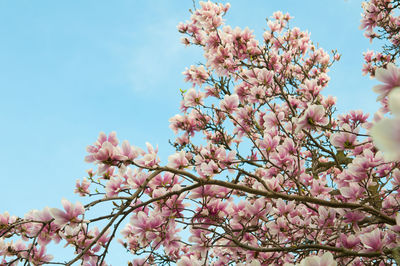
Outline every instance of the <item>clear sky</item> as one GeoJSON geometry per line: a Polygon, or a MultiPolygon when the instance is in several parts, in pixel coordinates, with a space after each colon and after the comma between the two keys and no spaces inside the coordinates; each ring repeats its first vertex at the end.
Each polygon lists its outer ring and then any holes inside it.
{"type": "MultiPolygon", "coordinates": [[[[175,28],[178,22],[190,19],[188,9],[193,7],[191,0],[116,1],[96,0],[77,1],[29,0],[2,1],[0,3],[0,111],[2,150],[0,154],[0,213],[6,211],[21,216],[30,209],[41,209],[46,206],[61,207],[60,200],[64,197],[73,201],[79,198],[73,194],[75,180],[85,176],[85,170],[93,167],[83,162],[86,145],[93,143],[100,131],[116,131],[120,140],[126,139],[136,146],[144,147],[146,141],[159,145],[161,158],[164,162],[173,150],[167,142],[174,136],[168,126],[168,119],[179,112],[180,88],[188,89],[190,85],[184,83],[181,73],[185,68],[202,60],[201,48],[186,48],[180,42],[180,35],[175,28]]],[[[337,95],[339,112],[354,109],[362,109],[372,113],[378,109],[371,87],[377,82],[361,75],[362,52],[373,47],[358,28],[361,10],[361,0],[285,0],[277,1],[255,0],[249,1],[231,0],[231,9],[226,17],[226,24],[253,29],[259,40],[266,26],[265,18],[271,16],[274,11],[288,12],[296,18],[290,24],[311,32],[312,40],[327,51],[337,49],[342,55],[341,61],[334,65],[330,73],[331,82],[324,94],[337,95]]],[[[127,259],[119,254],[113,253],[108,261],[114,265],[123,265],[127,259]]]]}

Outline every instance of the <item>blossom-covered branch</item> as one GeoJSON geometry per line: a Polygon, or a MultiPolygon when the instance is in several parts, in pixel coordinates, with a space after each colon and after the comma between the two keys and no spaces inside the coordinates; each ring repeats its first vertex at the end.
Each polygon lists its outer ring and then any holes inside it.
{"type": "MultiPolygon", "coordinates": [[[[67,265],[80,261],[84,265],[105,265],[110,244],[115,238],[133,256],[129,265],[242,265],[246,262],[250,265],[385,265],[399,263],[400,223],[400,162],[398,140],[397,124],[376,115],[373,121],[368,121],[368,115],[359,110],[336,115],[335,98],[321,93],[329,84],[328,70],[341,56],[336,52],[329,54],[311,42],[309,33],[289,25],[290,15],[276,11],[267,23],[268,28],[259,41],[250,29],[232,28],[224,24],[224,16],[231,6],[200,1],[200,7],[192,12],[190,20],[177,26],[184,44],[197,46],[204,51],[205,62],[188,67],[182,74],[191,87],[182,91],[181,112],[170,119],[170,127],[177,136],[171,143],[177,150],[168,157],[168,162],[162,162],[158,155],[158,148],[146,142],[146,150],[132,145],[127,141],[119,142],[115,132],[101,133],[95,143],[87,147],[86,162],[94,164],[96,168],[88,171],[88,177],[76,182],[75,193],[88,199],[85,205],[62,200],[63,210],[52,208],[32,211],[20,218],[5,213],[0,216],[0,254],[3,264],[15,265],[19,262],[38,265],[52,262],[67,265]],[[48,244],[61,242],[74,248],[76,254],[67,262],[56,261],[45,249],[48,244]],[[101,216],[92,216],[93,208],[104,210],[101,216]]],[[[399,116],[400,69],[389,63],[386,68],[373,69],[376,77],[382,84],[375,87],[384,112],[399,116]]],[[[369,12],[362,25],[369,31],[375,27],[369,12]]],[[[372,1],[363,8],[369,10],[379,1],[372,1]]],[[[397,24],[389,24],[397,31],[397,24]]]]}

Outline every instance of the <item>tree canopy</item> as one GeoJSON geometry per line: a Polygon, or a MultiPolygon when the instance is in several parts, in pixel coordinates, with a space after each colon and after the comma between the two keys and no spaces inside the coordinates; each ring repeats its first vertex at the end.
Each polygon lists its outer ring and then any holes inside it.
{"type": "Polygon", "coordinates": [[[0,214],[0,252],[2,265],[24,265],[61,264],[106,265],[108,249],[111,241],[119,241],[122,248],[132,253],[132,265],[389,265],[400,262],[400,70],[396,65],[400,47],[400,17],[396,16],[400,1],[373,0],[364,3],[361,25],[367,38],[384,40],[382,51],[369,51],[364,54],[364,72],[382,83],[373,88],[382,106],[369,121],[369,115],[359,110],[337,115],[334,97],[320,94],[329,82],[328,72],[333,63],[341,59],[338,52],[329,53],[313,43],[308,32],[289,26],[290,15],[277,11],[267,21],[268,28],[258,40],[250,29],[233,28],[225,24],[224,17],[231,6],[201,1],[198,9],[193,10],[189,21],[178,25],[183,44],[197,46],[204,51],[204,62],[188,67],[183,74],[190,88],[181,91],[180,113],[170,119],[170,127],[177,136],[171,143],[176,150],[164,164],[158,157],[158,148],[147,142],[145,149],[118,140],[115,132],[101,133],[96,141],[87,147],[86,162],[96,165],[83,180],[77,180],[75,192],[85,198],[85,204],[62,199],[63,209],[51,208],[30,211],[23,217],[12,216],[7,212],[0,214]],[[62,263],[46,252],[46,246],[51,243],[73,246],[75,253],[71,260],[62,263]],[[114,207],[99,216],[93,216],[91,211],[111,202],[114,207]]]}

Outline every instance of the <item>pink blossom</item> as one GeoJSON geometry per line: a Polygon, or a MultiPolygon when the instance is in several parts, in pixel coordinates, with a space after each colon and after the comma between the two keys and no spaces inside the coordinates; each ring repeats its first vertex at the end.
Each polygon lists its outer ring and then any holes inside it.
{"type": "Polygon", "coordinates": [[[283,112],[279,112],[278,114],[271,112],[272,113],[268,113],[263,116],[264,123],[264,127],[267,129],[271,129],[275,128],[284,117],[284,113],[283,112]]]}
{"type": "Polygon", "coordinates": [[[38,242],[42,247],[53,241],[57,244],[61,239],[57,232],[59,228],[55,223],[49,223],[53,218],[50,212],[50,208],[46,207],[42,210],[33,210],[24,215],[25,220],[40,221],[46,223],[44,227],[42,223],[33,222],[26,224],[26,230],[30,236],[38,236],[38,242]]]}
{"type": "Polygon", "coordinates": [[[309,94],[310,95],[314,96],[314,97],[318,95],[322,89],[321,86],[318,86],[318,81],[314,79],[312,80],[306,80],[304,81],[304,85],[302,85],[302,90],[299,91],[301,91],[309,94]]]}
{"type": "Polygon", "coordinates": [[[3,213],[5,214],[0,214],[0,226],[7,226],[12,223],[14,223],[17,219],[17,217],[15,216],[10,216],[10,215],[7,211],[5,212],[3,213]]]}
{"type": "Polygon", "coordinates": [[[330,140],[332,144],[333,145],[337,148],[341,150],[349,149],[353,148],[356,142],[357,136],[356,132],[352,133],[350,127],[346,125],[346,126],[343,127],[344,132],[338,132],[331,135],[330,140]]]}
{"type": "Polygon", "coordinates": [[[151,168],[156,166],[160,161],[160,160],[157,155],[158,151],[158,147],[157,146],[155,150],[154,148],[150,143],[146,142],[146,144],[148,151],[149,152],[145,153],[143,157],[139,159],[135,159],[134,162],[139,165],[145,167],[151,168]]]}
{"type": "Polygon", "coordinates": [[[273,32],[280,31],[282,28],[279,22],[278,21],[274,21],[270,20],[267,22],[269,29],[270,27],[270,31],[273,32]]]}
{"type": "MultiPolygon", "coordinates": [[[[192,82],[194,87],[195,83],[196,84],[200,86],[208,79],[209,75],[206,71],[204,67],[205,66],[197,66],[191,65],[189,69],[187,69],[182,73],[185,77],[185,82],[192,82]]],[[[179,26],[181,31],[185,31],[185,26],[187,30],[187,28],[188,27],[182,24],[179,26]]]]}
{"type": "Polygon", "coordinates": [[[75,225],[83,221],[77,217],[83,215],[85,211],[83,206],[80,202],[76,202],[75,205],[71,203],[68,200],[64,199],[61,201],[65,211],[56,208],[52,208],[50,209],[50,213],[54,219],[54,223],[60,227],[64,227],[66,224],[71,223],[71,225],[75,225]]]}
{"type": "Polygon", "coordinates": [[[360,198],[361,198],[363,193],[365,190],[365,189],[359,186],[358,183],[352,182],[346,187],[342,187],[341,186],[340,191],[343,196],[351,201],[355,202],[356,201],[360,198]]]}
{"type": "Polygon", "coordinates": [[[42,210],[32,210],[26,214],[25,213],[25,218],[30,220],[47,222],[51,220],[53,218],[50,212],[50,211],[49,207],[46,207],[42,210]]]}
{"type": "Polygon", "coordinates": [[[146,153],[141,149],[130,145],[129,141],[125,140],[124,140],[121,146],[122,149],[121,154],[121,155],[126,156],[127,159],[132,161],[135,159],[140,155],[144,155],[146,153]]]}
{"type": "Polygon", "coordinates": [[[188,256],[186,255],[185,255],[180,258],[181,259],[177,262],[177,266],[199,266],[204,265],[204,262],[201,260],[200,260],[193,255],[188,256]]]}
{"type": "Polygon", "coordinates": [[[157,154],[153,153],[148,153],[150,154],[146,154],[140,159],[136,159],[135,162],[136,163],[141,166],[145,167],[149,167],[150,168],[155,166],[158,164],[159,160],[157,156],[157,154]]]}
{"type": "Polygon", "coordinates": [[[217,164],[213,161],[209,161],[208,163],[201,163],[200,167],[197,167],[199,175],[200,175],[203,177],[211,177],[218,173],[220,170],[220,169],[217,164]]]}
{"type": "Polygon", "coordinates": [[[112,145],[112,143],[108,142],[104,142],[101,147],[98,151],[94,156],[95,159],[101,162],[106,161],[112,161],[117,160],[117,161],[126,159],[126,156],[122,155],[117,147],[112,145]]]}
{"type": "Polygon", "coordinates": [[[176,251],[176,250],[180,250],[181,246],[183,246],[180,242],[181,237],[177,234],[181,231],[181,229],[177,227],[177,223],[173,221],[169,221],[165,229],[166,234],[162,236],[162,241],[161,243],[164,247],[165,253],[171,256],[172,255],[173,256],[176,251]]]}
{"type": "Polygon", "coordinates": [[[169,119],[170,125],[171,126],[169,126],[174,133],[177,134],[179,129],[183,126],[184,122],[184,117],[182,115],[176,114],[175,116],[169,119]]]}
{"type": "Polygon", "coordinates": [[[90,155],[86,156],[85,159],[86,162],[92,162],[96,160],[95,156],[102,147],[103,143],[107,142],[111,143],[111,145],[115,147],[117,146],[119,142],[117,138],[116,137],[116,132],[111,132],[107,138],[107,136],[104,132],[100,132],[99,136],[96,142],[92,145],[87,146],[86,150],[90,155]]]}
{"type": "Polygon", "coordinates": [[[289,225],[286,221],[286,219],[282,216],[273,221],[272,221],[268,224],[269,232],[277,237],[283,237],[283,232],[285,232],[289,231],[289,225]]]}
{"type": "Polygon", "coordinates": [[[193,88],[191,88],[185,93],[183,101],[183,105],[186,107],[193,107],[198,105],[202,105],[204,104],[203,99],[205,96],[206,95],[202,92],[198,92],[193,88]]]}
{"type": "Polygon", "coordinates": [[[148,174],[142,171],[139,171],[136,169],[133,171],[129,168],[127,172],[127,183],[134,189],[136,189],[143,185],[143,184],[148,176],[148,174]]]}
{"type": "Polygon", "coordinates": [[[239,99],[237,94],[234,94],[230,95],[225,95],[223,100],[220,103],[220,109],[224,111],[230,113],[234,112],[237,108],[239,104],[239,99]]]}
{"type": "Polygon", "coordinates": [[[157,229],[160,227],[163,222],[163,217],[155,212],[153,215],[149,215],[142,211],[139,211],[136,215],[132,216],[130,223],[133,229],[132,233],[137,235],[139,243],[142,245],[147,245],[158,237],[157,229]]]}
{"type": "Polygon", "coordinates": [[[356,223],[363,220],[365,218],[365,214],[364,214],[361,212],[356,211],[353,211],[349,212],[345,212],[345,214],[343,215],[345,219],[344,220],[345,223],[356,223]]]}
{"type": "Polygon", "coordinates": [[[168,166],[172,168],[182,169],[186,167],[189,163],[186,157],[186,152],[182,150],[178,153],[173,154],[168,157],[168,166]]]}
{"type": "Polygon", "coordinates": [[[9,251],[12,250],[18,252],[19,256],[22,258],[27,258],[28,256],[27,248],[24,242],[20,239],[17,240],[17,241],[13,243],[14,242],[8,243],[7,247],[8,246],[7,250],[8,254],[6,255],[11,255],[9,251]]]}
{"type": "Polygon", "coordinates": [[[307,108],[307,109],[303,115],[297,120],[296,131],[296,132],[300,132],[303,129],[308,129],[318,125],[323,126],[324,126],[329,122],[327,117],[326,116],[324,107],[321,105],[312,105],[307,108]]]}
{"type": "Polygon", "coordinates": [[[111,178],[107,183],[105,189],[107,198],[108,197],[113,197],[118,195],[119,193],[120,192],[127,188],[127,187],[124,183],[124,181],[120,178],[111,178]]]}
{"type": "Polygon", "coordinates": [[[286,214],[290,213],[290,212],[294,207],[294,203],[292,202],[285,202],[284,200],[280,199],[278,199],[276,203],[276,213],[278,213],[280,217],[286,214]]]}
{"type": "Polygon", "coordinates": [[[316,180],[314,179],[312,183],[311,194],[316,197],[323,197],[323,196],[328,194],[333,189],[327,186],[326,187],[326,182],[324,182],[321,180],[316,180]]]}
{"type": "Polygon", "coordinates": [[[342,243],[343,247],[347,248],[348,249],[352,249],[357,245],[361,242],[360,241],[359,237],[352,235],[348,236],[345,234],[341,234],[340,237],[340,239],[342,243]]]}
{"type": "Polygon", "coordinates": [[[82,182],[79,181],[81,180],[76,180],[76,190],[75,188],[74,193],[76,193],[80,195],[81,196],[85,196],[90,194],[90,189],[89,191],[90,183],[86,178],[83,178],[82,182]]]}
{"type": "Polygon", "coordinates": [[[260,69],[259,70],[257,73],[257,79],[260,84],[263,85],[270,86],[273,81],[274,74],[273,72],[268,70],[264,68],[260,69]]]}
{"type": "Polygon", "coordinates": [[[156,176],[149,182],[148,186],[153,189],[155,189],[158,187],[162,187],[173,188],[173,187],[182,183],[182,180],[172,173],[166,172],[162,175],[160,174],[156,176]]]}
{"type": "Polygon", "coordinates": [[[304,259],[298,264],[296,265],[301,266],[335,266],[338,264],[337,263],[334,259],[332,253],[328,252],[326,252],[321,256],[311,256],[304,259]]]}
{"type": "MultiPolygon", "coordinates": [[[[109,237],[110,231],[111,230],[107,230],[106,232],[102,234],[96,243],[96,245],[98,245],[104,247],[106,246],[108,241],[110,240],[110,235],[109,237]]],[[[100,233],[100,232],[97,226],[90,230],[88,234],[93,238],[97,237],[100,233]]]]}
{"type": "Polygon", "coordinates": [[[53,259],[53,256],[49,254],[46,254],[46,247],[44,246],[40,246],[39,249],[37,247],[33,247],[34,252],[33,253],[34,255],[32,259],[31,260],[34,265],[39,265],[49,262],[53,259]]]}
{"type": "Polygon", "coordinates": [[[396,87],[400,87],[400,69],[395,66],[394,64],[390,63],[389,62],[386,69],[382,68],[378,68],[375,72],[375,78],[379,81],[383,82],[384,84],[374,86],[373,91],[379,94],[377,100],[381,100],[389,94],[391,90],[395,88],[396,87]]]}
{"type": "Polygon", "coordinates": [[[371,232],[361,234],[360,237],[361,241],[367,249],[369,251],[381,251],[383,247],[384,244],[382,240],[383,240],[383,236],[381,231],[377,228],[371,232]]]}
{"type": "Polygon", "coordinates": [[[329,95],[325,98],[324,97],[323,105],[326,109],[327,108],[331,106],[334,106],[336,103],[337,99],[338,98],[333,96],[329,95]]]}

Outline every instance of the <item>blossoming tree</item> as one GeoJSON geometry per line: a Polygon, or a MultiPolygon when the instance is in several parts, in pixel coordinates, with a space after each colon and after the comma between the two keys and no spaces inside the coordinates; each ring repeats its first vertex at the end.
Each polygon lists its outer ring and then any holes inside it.
{"type": "Polygon", "coordinates": [[[400,1],[372,0],[365,4],[362,25],[368,37],[388,40],[382,52],[366,52],[364,72],[373,75],[384,84],[374,87],[382,106],[371,123],[365,113],[358,111],[335,115],[335,97],[325,97],[320,93],[329,83],[328,69],[341,57],[335,51],[330,55],[312,43],[308,33],[288,26],[290,14],[274,13],[261,40],[257,40],[250,30],[225,26],[223,18],[230,6],[201,1],[201,7],[193,12],[189,22],[179,24],[178,29],[183,35],[183,44],[199,46],[204,51],[205,63],[188,68],[183,74],[192,87],[182,92],[181,113],[170,119],[170,126],[177,136],[171,144],[177,149],[164,164],[157,156],[158,149],[147,143],[145,150],[124,141],[120,143],[113,131],[108,135],[101,133],[95,143],[87,147],[88,155],[85,160],[96,165],[96,171],[88,170],[88,177],[77,181],[75,192],[86,199],[86,205],[62,200],[63,209],[49,208],[31,211],[23,217],[11,216],[6,212],[0,216],[0,252],[2,265],[31,264],[38,265],[52,263],[62,264],[105,265],[110,242],[117,241],[133,255],[131,265],[232,265],[236,264],[263,265],[386,265],[400,263],[400,154],[399,104],[400,70],[394,63],[399,54],[399,34],[400,18],[394,15],[400,1]],[[69,262],[59,262],[46,252],[46,246],[51,243],[62,243],[74,247],[75,253],[69,262]],[[91,209],[111,202],[113,207],[101,216],[92,216],[91,209]]]}

